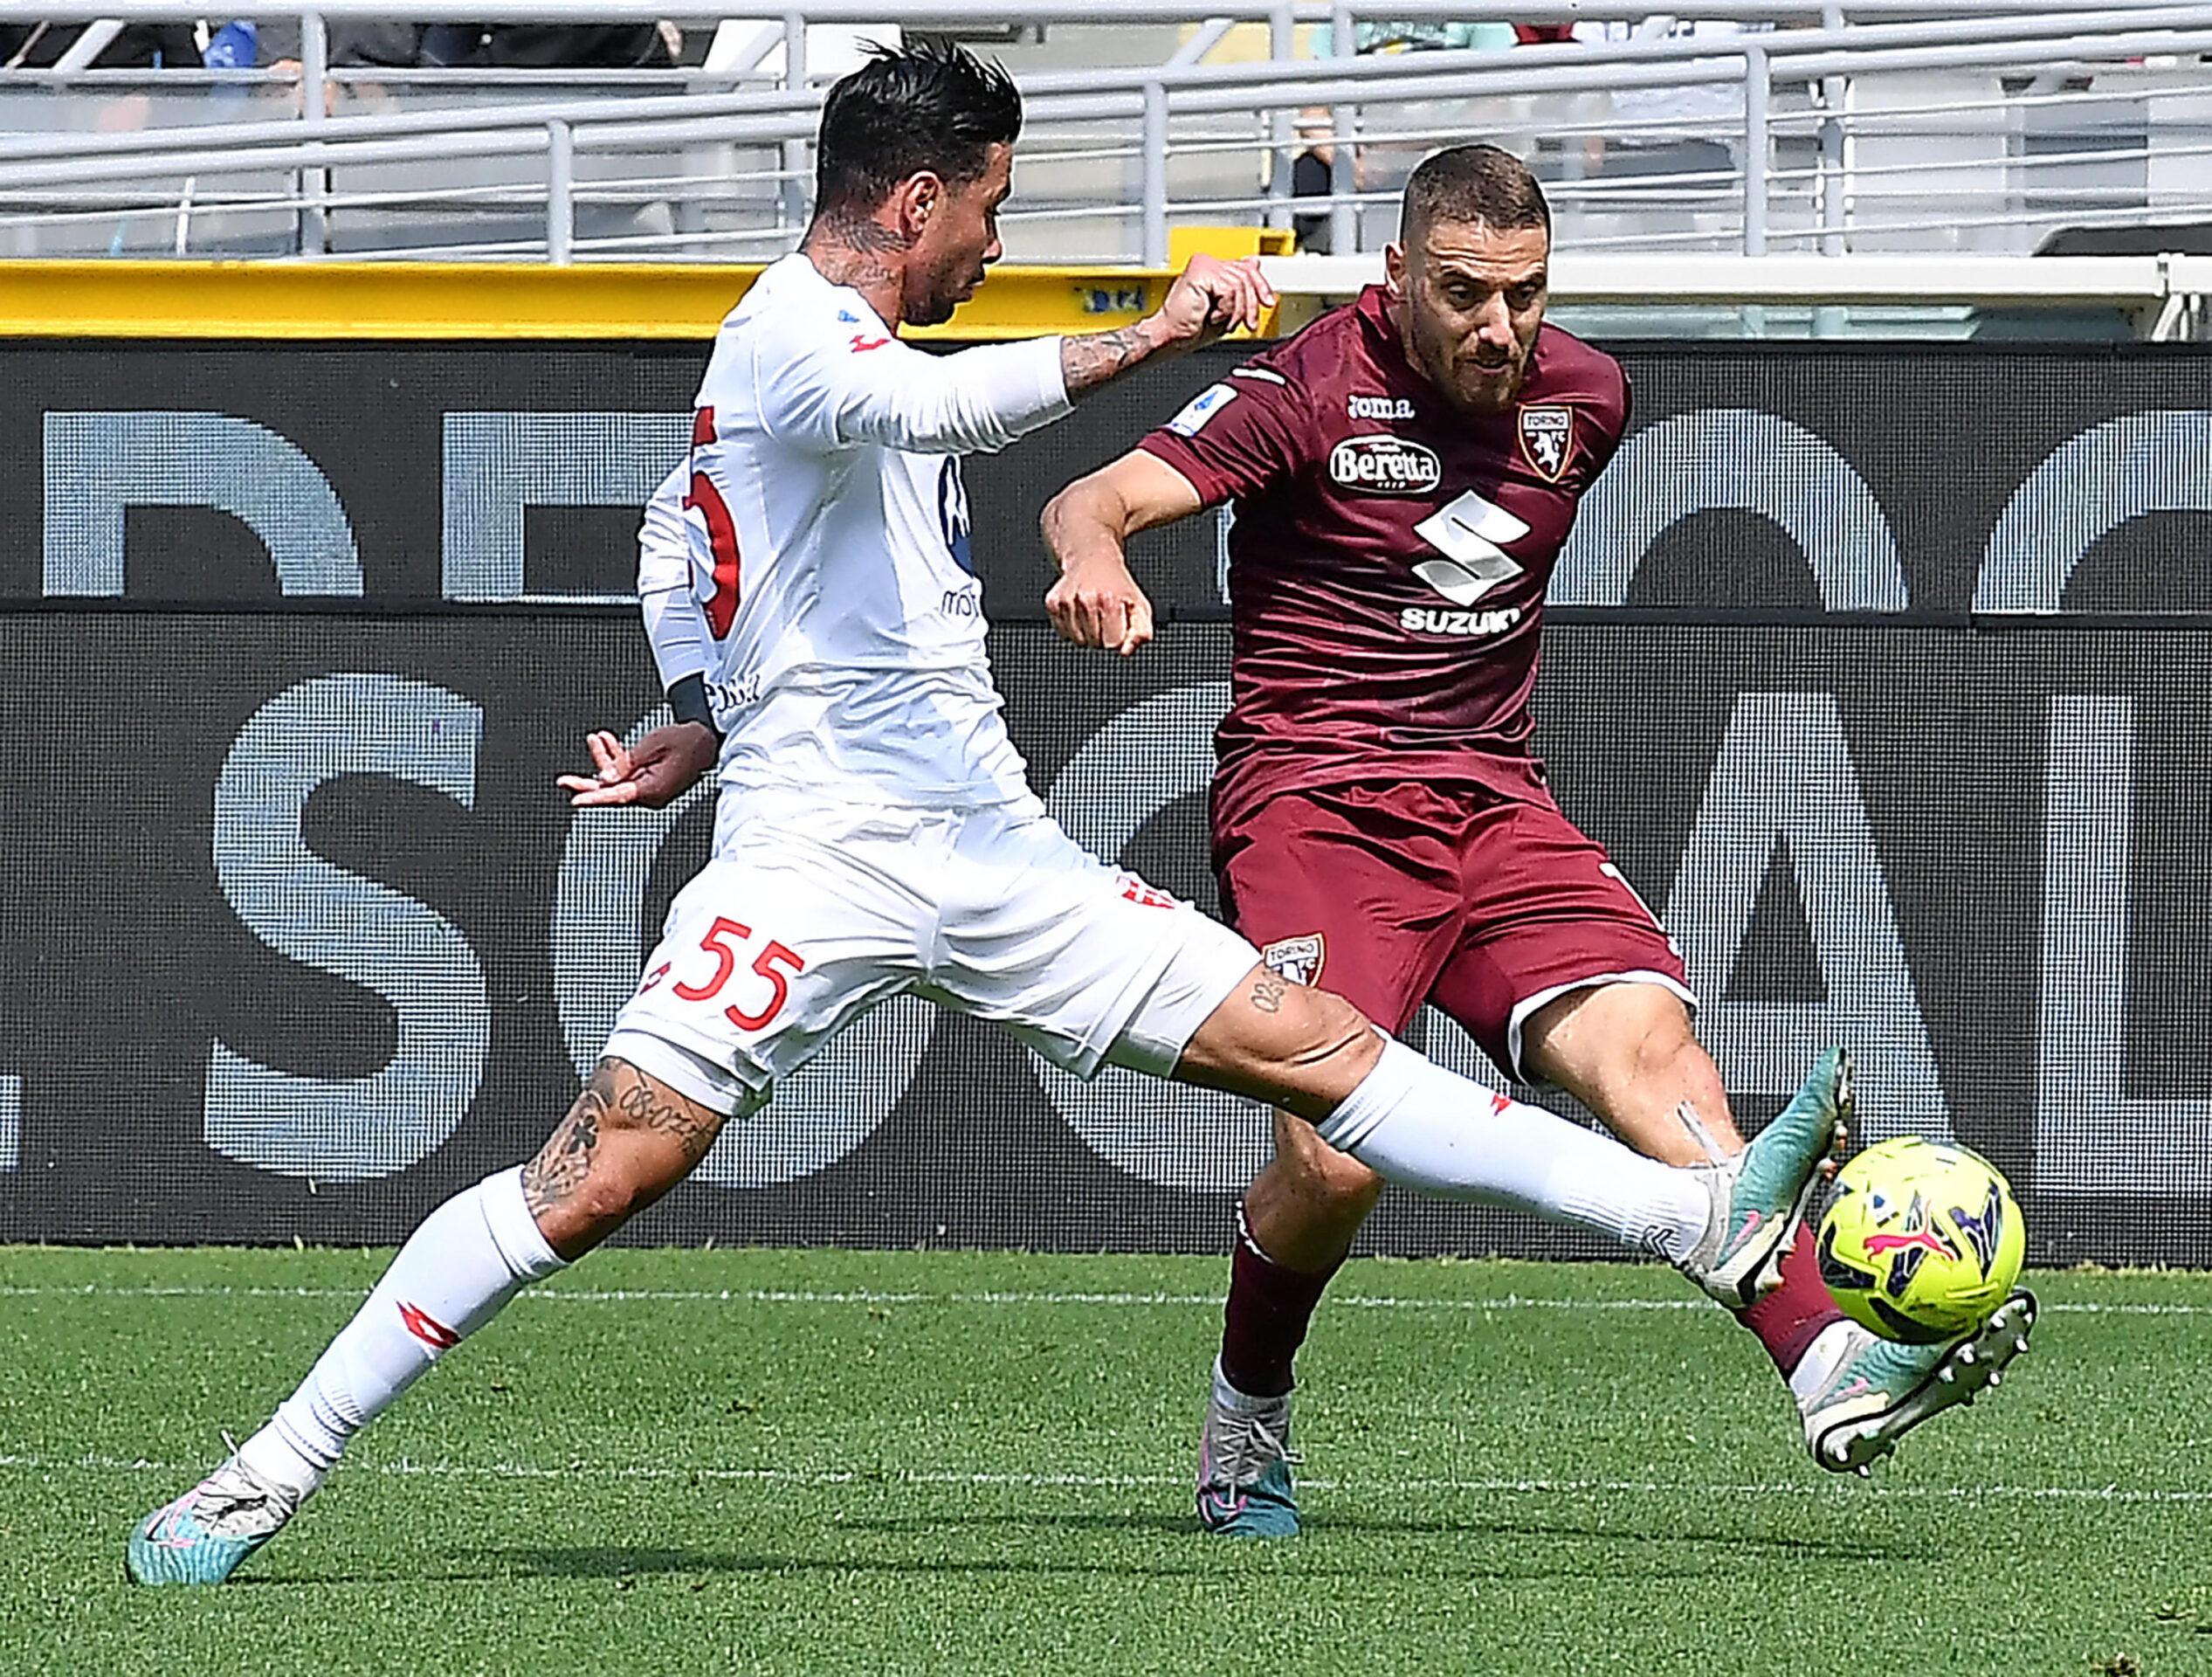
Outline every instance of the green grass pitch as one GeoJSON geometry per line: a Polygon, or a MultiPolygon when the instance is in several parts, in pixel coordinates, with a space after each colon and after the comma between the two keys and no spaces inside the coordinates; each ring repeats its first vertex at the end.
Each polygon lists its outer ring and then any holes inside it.
{"type": "Polygon", "coordinates": [[[175,1494],[290,1387],[381,1267],[382,1253],[0,1250],[0,1670],[66,1673],[1113,1673],[1924,1674],[2212,1674],[2212,1276],[2048,1275],[2037,1346],[1999,1392],[1921,1431],[1871,1487],[1829,1480],[1804,1458],[1790,1407],[1753,1341],[1657,1268],[1361,1261],[1343,1275],[1306,1356],[1299,1423],[1308,1532],[1287,1545],[1224,1544],[1193,1529],[1187,1481],[1224,1266],[1193,1259],[777,1252],[608,1253],[520,1301],[373,1428],[297,1523],[220,1591],[136,1591],[121,1580],[122,1541],[137,1515],[175,1494]]]}

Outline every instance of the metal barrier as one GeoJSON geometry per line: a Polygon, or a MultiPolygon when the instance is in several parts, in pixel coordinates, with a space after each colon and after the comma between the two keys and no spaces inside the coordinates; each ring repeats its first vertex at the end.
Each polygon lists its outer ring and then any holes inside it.
{"type": "MultiPolygon", "coordinates": [[[[1054,1],[1022,10],[1021,24],[1062,29],[1177,23],[1194,32],[1161,62],[1024,74],[1023,206],[1004,217],[1016,253],[1162,263],[1176,221],[1292,222],[1347,252],[1386,238],[1402,171],[1430,145],[1478,135],[1526,151],[1545,174],[1566,235],[1580,249],[2027,252],[2050,226],[2212,213],[2212,84],[2198,59],[2212,51],[2212,3],[1986,3],[1969,19],[1897,0],[1795,6],[1714,2],[1699,18],[1790,25],[1735,36],[1353,56],[1361,17],[1461,23],[1635,20],[1643,4],[1405,0],[1370,6],[1286,0],[1223,0],[1196,9],[1139,0],[1054,1]],[[1695,122],[1621,114],[1623,100],[1697,89],[1714,93],[1726,112],[1695,122]],[[1265,24],[1270,57],[1252,64],[1204,61],[1237,22],[1265,24]],[[1292,164],[1302,148],[1328,152],[1328,191],[1298,197],[1292,164]],[[1300,29],[1328,24],[1330,57],[1298,59],[1300,29]]],[[[484,255],[550,259],[775,254],[803,224],[807,156],[822,91],[808,76],[809,26],[865,24],[888,8],[860,0],[820,0],[763,24],[774,38],[737,70],[543,74],[586,95],[506,104],[521,81],[506,75],[462,110],[405,108],[460,83],[441,73],[332,69],[327,26],[385,15],[390,0],[330,0],[309,13],[281,0],[244,0],[235,16],[301,22],[299,75],[262,71],[0,72],[0,95],[34,89],[84,121],[159,107],[164,122],[133,132],[16,134],[1,140],[0,237],[18,254],[84,254],[157,248],[174,254],[484,255]]],[[[540,0],[532,5],[442,0],[407,9],[416,19],[637,21],[666,14],[633,0],[540,0]]],[[[176,18],[159,0],[113,0],[95,9],[0,4],[0,21],[176,18]]],[[[899,24],[964,28],[1014,21],[1000,0],[937,0],[899,24]]]]}

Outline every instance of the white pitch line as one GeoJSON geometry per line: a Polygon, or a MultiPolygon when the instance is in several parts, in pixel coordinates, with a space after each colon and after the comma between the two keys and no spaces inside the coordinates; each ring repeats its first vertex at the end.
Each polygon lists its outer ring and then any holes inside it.
{"type": "MultiPolygon", "coordinates": [[[[597,1289],[557,1286],[528,1289],[516,1296],[531,1301],[562,1303],[718,1303],[826,1306],[1220,1308],[1222,1294],[1128,1292],[968,1291],[937,1293],[867,1290],[743,1289],[597,1289]]],[[[1702,1298],[1584,1300],[1513,1294],[1464,1299],[1331,1294],[1327,1301],[1333,1307],[1454,1312],[1542,1309],[1564,1311],[1709,1312],[1712,1307],[1702,1298]]],[[[362,1300],[369,1289],[309,1287],[157,1286],[127,1287],[84,1284],[70,1286],[0,1286],[0,1298],[362,1300]]],[[[2043,1311],[2057,1314],[2192,1317],[2212,1315],[2212,1305],[2163,1302],[2060,1302],[2043,1303],[2043,1311]]]]}
{"type": "MultiPolygon", "coordinates": [[[[1687,1499],[1830,1498],[1841,1501],[1869,1496],[1961,1501],[2049,1501],[2191,1505],[2212,1501],[2212,1490],[2123,1486],[1883,1486],[1875,1490],[1840,1480],[1719,1484],[1625,1480],[1478,1477],[1431,1477],[1389,1480],[1312,1476],[1299,1481],[1308,1490],[1370,1495],[1434,1494],[1551,1496],[1628,1495],[1687,1499]]],[[[1188,1474],[926,1470],[739,1468],[657,1465],[417,1462],[404,1459],[372,1467],[346,1466],[338,1471],[348,1477],[369,1473],[384,1477],[506,1480],[697,1481],[816,1488],[858,1487],[1046,1489],[1185,1489],[1188,1474]]],[[[167,1462],[99,1455],[54,1457],[0,1453],[0,1470],[46,1474],[72,1472],[185,1475],[201,1469],[167,1462]]]]}

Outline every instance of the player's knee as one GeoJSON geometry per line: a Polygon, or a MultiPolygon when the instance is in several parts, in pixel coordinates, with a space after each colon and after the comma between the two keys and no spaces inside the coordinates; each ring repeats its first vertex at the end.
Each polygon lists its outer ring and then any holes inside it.
{"type": "Polygon", "coordinates": [[[1187,1046],[1177,1075],[1187,1080],[1258,1096],[1312,1119],[1325,1115],[1364,1077],[1380,1053],[1381,1040],[1371,1024],[1350,1003],[1331,993],[1289,983],[1264,967],[1257,967],[1239,991],[1221,1005],[1187,1046]]]}
{"type": "Polygon", "coordinates": [[[720,1115],[679,1095],[619,1059],[603,1059],[565,1118],[523,1171],[522,1184],[527,1202],[546,1241],[564,1259],[573,1259],[603,1242],[637,1212],[662,1197],[687,1175],[720,1129],[720,1115]]]}
{"type": "Polygon", "coordinates": [[[1276,1121],[1276,1159],[1291,1190],[1300,1199],[1332,1218],[1363,1219],[1381,1193],[1383,1179],[1362,1162],[1327,1144],[1307,1121],[1289,1114],[1278,1114],[1276,1121]]]}
{"type": "Polygon", "coordinates": [[[1626,1051],[1615,1067],[1615,1081],[1634,1087],[1700,1089],[1705,1083],[1718,1083],[1718,1075],[1705,1048],[1698,1042],[1686,1010],[1674,997],[1665,997],[1668,1006],[1654,1008],[1626,1042],[1626,1051]]]}
{"type": "Polygon", "coordinates": [[[637,1205],[636,1197],[622,1185],[602,1177],[582,1185],[560,1204],[541,1208],[536,1215],[541,1234],[558,1254],[570,1261],[601,1245],[622,1226],[637,1205]]]}
{"type": "Polygon", "coordinates": [[[604,1242],[634,1216],[660,1198],[688,1174],[690,1163],[665,1146],[617,1134],[602,1140],[586,1173],[557,1199],[534,1208],[541,1233],[559,1254],[570,1260],[604,1242]]]}

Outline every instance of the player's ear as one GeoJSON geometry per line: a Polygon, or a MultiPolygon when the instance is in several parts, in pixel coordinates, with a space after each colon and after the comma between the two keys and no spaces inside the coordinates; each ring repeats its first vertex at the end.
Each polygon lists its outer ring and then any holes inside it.
{"type": "Polygon", "coordinates": [[[1385,286],[1387,294],[1394,300],[1405,295],[1406,262],[1402,247],[1395,243],[1386,244],[1384,254],[1385,286]]]}
{"type": "Polygon", "coordinates": [[[893,206],[898,217],[899,230],[910,243],[924,235],[933,217],[942,214],[948,189],[941,176],[931,170],[921,170],[908,177],[894,190],[893,206]]]}

